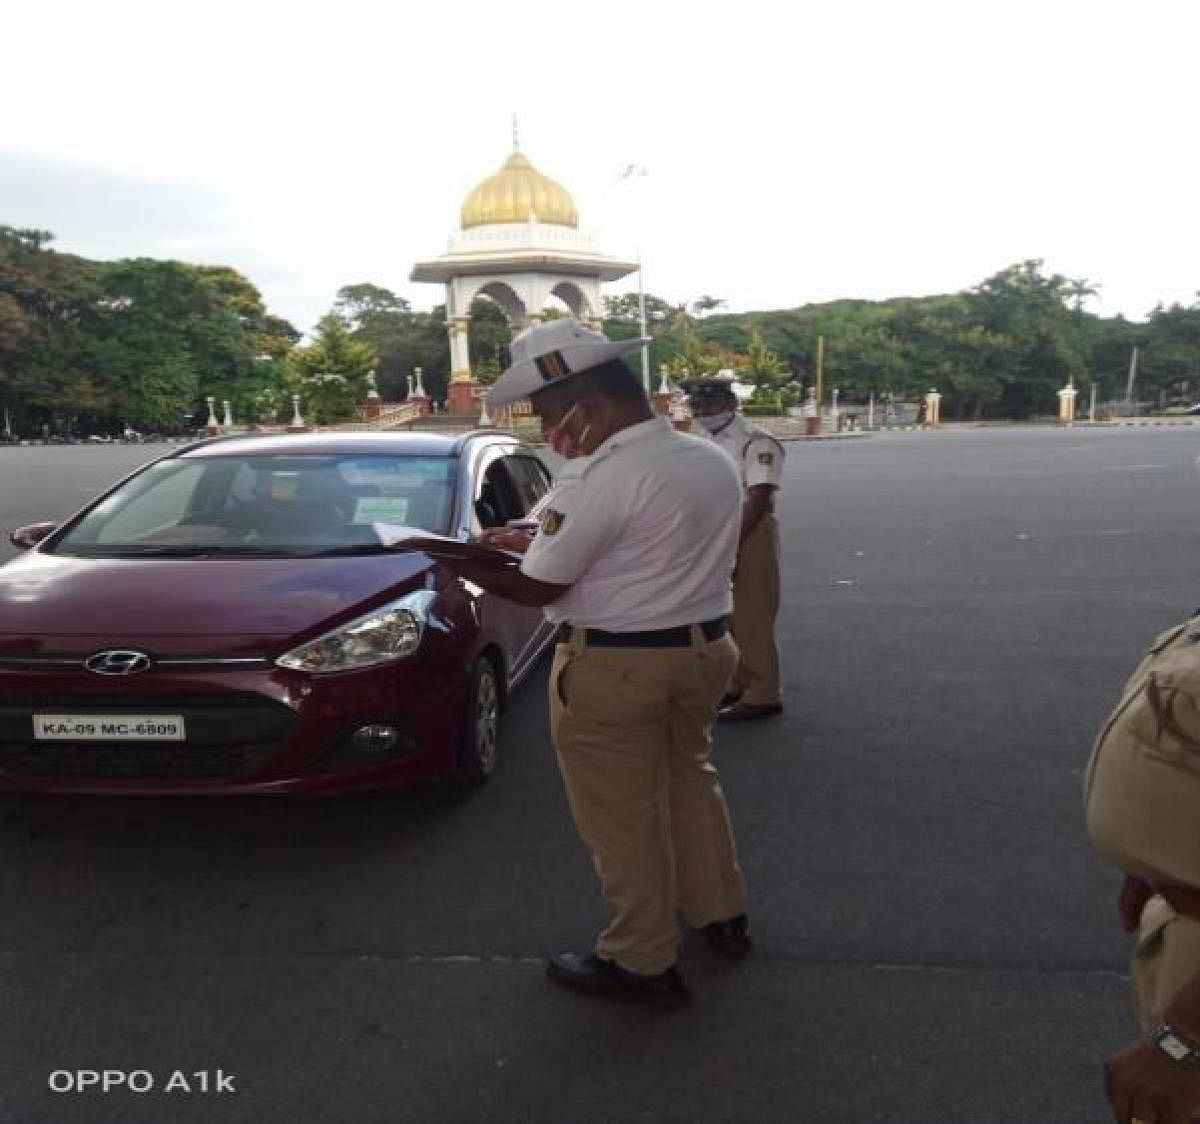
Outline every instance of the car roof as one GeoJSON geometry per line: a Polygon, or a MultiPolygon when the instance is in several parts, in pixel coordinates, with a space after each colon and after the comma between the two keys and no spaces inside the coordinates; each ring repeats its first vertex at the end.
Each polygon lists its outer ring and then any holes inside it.
{"type": "Polygon", "coordinates": [[[182,457],[261,456],[287,454],[325,455],[368,455],[458,457],[472,444],[513,444],[518,440],[510,434],[498,431],[476,430],[457,434],[394,431],[380,432],[331,431],[295,434],[253,434],[219,437],[186,447],[174,455],[182,457]]]}

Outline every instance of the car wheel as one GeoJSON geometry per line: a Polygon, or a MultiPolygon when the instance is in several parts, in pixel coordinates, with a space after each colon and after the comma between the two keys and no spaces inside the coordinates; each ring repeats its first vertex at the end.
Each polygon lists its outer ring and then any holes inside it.
{"type": "Polygon", "coordinates": [[[499,682],[495,663],[486,657],[479,657],[472,671],[468,693],[468,702],[461,739],[458,767],[454,780],[463,787],[476,787],[483,784],[495,770],[498,760],[498,741],[500,698],[499,682]]]}

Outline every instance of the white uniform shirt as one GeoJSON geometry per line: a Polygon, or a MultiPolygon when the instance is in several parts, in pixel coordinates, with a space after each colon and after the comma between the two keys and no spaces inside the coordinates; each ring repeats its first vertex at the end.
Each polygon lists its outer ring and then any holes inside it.
{"type": "Polygon", "coordinates": [[[749,422],[740,414],[736,415],[719,433],[707,435],[731,456],[740,469],[744,486],[767,485],[777,488],[781,486],[784,455],[783,445],[765,429],[749,422]]]}
{"type": "Polygon", "coordinates": [[[710,443],[676,431],[667,419],[659,418],[628,427],[606,440],[592,455],[571,460],[564,465],[548,499],[542,527],[523,559],[522,571],[532,579],[573,587],[545,610],[549,621],[618,632],[655,630],[711,620],[731,612],[731,576],[735,565],[742,492],[733,464],[710,443]]]}

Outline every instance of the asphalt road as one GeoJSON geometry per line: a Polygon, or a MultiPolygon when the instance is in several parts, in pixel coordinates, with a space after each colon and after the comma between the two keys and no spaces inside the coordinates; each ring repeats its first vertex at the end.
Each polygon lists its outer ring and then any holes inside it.
{"type": "MultiPolygon", "coordinates": [[[[1015,429],[884,435],[850,441],[790,445],[784,497],[786,717],[768,724],[720,731],[718,755],[754,900],[755,956],[731,970],[690,938],[683,957],[696,999],[688,1011],[668,1014],[588,1001],[548,985],[539,960],[547,951],[586,946],[603,913],[588,862],[573,834],[550,751],[540,682],[521,692],[507,718],[503,770],[484,792],[459,802],[428,790],[315,803],[0,799],[0,1121],[12,1122],[548,1122],[1073,1122],[1104,1122],[1100,1058],[1128,1037],[1124,944],[1112,908],[1118,878],[1091,857],[1081,828],[1080,782],[1092,736],[1146,640],[1199,604],[1200,431],[1015,429]],[[53,1070],[150,1070],[160,1085],[154,1093],[54,1094],[46,1086],[53,1070]],[[236,1093],[162,1092],[172,1072],[234,1074],[236,1093]]],[[[60,516],[148,453],[146,448],[0,449],[0,525],[60,516]]]]}

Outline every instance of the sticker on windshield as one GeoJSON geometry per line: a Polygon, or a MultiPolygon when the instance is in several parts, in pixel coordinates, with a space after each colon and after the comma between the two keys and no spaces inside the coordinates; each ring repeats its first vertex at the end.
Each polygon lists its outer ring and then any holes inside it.
{"type": "Polygon", "coordinates": [[[353,519],[354,524],[388,523],[401,524],[406,523],[409,506],[409,498],[401,496],[358,497],[353,519]]]}

